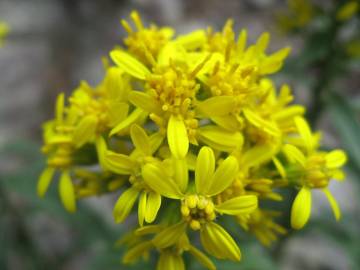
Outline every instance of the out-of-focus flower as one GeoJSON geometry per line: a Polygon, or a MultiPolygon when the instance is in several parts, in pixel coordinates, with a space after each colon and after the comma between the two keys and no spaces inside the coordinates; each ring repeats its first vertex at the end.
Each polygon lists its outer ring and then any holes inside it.
{"type": "Polygon", "coordinates": [[[336,14],[336,19],[339,21],[345,21],[349,19],[355,15],[358,12],[359,8],[359,2],[355,0],[351,0],[342,5],[336,14]]]}
{"type": "Polygon", "coordinates": [[[4,22],[0,22],[0,47],[2,46],[4,39],[8,33],[9,31],[9,26],[4,22]]]}

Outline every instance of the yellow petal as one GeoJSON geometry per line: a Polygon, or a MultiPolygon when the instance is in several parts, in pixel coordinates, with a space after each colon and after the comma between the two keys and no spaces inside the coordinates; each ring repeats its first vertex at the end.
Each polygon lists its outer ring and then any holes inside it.
{"type": "Polygon", "coordinates": [[[272,160],[277,170],[283,179],[287,178],[286,177],[286,171],[284,167],[280,161],[275,157],[273,157],[272,160]]]}
{"type": "Polygon", "coordinates": [[[269,145],[258,145],[251,148],[244,153],[241,158],[240,162],[241,168],[250,168],[254,166],[258,166],[264,163],[269,161],[273,156],[275,152],[275,150],[273,146],[269,145]]]}
{"type": "Polygon", "coordinates": [[[145,241],[138,244],[127,251],[126,252],[122,260],[123,263],[126,264],[132,263],[136,261],[144,255],[144,253],[145,253],[151,249],[153,245],[152,244],[150,241],[145,241]]]}
{"type": "Polygon", "coordinates": [[[239,196],[228,200],[220,204],[215,206],[215,209],[219,212],[223,214],[234,215],[248,214],[254,211],[258,206],[258,200],[256,196],[254,195],[242,195],[244,196],[239,196]]]}
{"type": "Polygon", "coordinates": [[[131,139],[136,148],[137,149],[147,156],[151,154],[151,149],[150,140],[145,131],[145,130],[138,125],[137,124],[133,124],[131,127],[130,132],[131,139]]]}
{"type": "Polygon", "coordinates": [[[116,102],[125,101],[128,93],[128,89],[129,89],[125,83],[123,76],[124,72],[120,68],[116,67],[111,67],[107,69],[104,85],[105,83],[105,88],[109,96],[109,100],[112,100],[116,102]]]}
{"type": "Polygon", "coordinates": [[[76,147],[80,147],[91,140],[94,137],[97,125],[97,119],[94,115],[90,115],[83,118],[76,127],[74,131],[73,137],[73,141],[76,146],[76,147]]]}
{"type": "Polygon", "coordinates": [[[110,126],[114,126],[125,119],[127,117],[129,109],[129,105],[124,102],[110,101],[108,109],[109,123],[110,126]]]}
{"type": "Polygon", "coordinates": [[[63,122],[64,112],[64,100],[65,98],[64,93],[60,93],[57,97],[55,108],[55,118],[58,125],[62,123],[63,122]]]}
{"type": "Polygon", "coordinates": [[[310,152],[313,150],[314,146],[313,138],[311,130],[308,123],[307,124],[306,120],[302,117],[299,116],[294,118],[295,124],[300,135],[303,140],[308,152],[310,152]]]}
{"type": "Polygon", "coordinates": [[[147,208],[147,194],[146,192],[142,192],[139,199],[138,208],[138,221],[140,226],[142,227],[144,222],[146,210],[147,208]]]}
{"type": "Polygon", "coordinates": [[[178,254],[174,253],[170,251],[165,251],[161,252],[157,265],[157,270],[185,270],[185,265],[182,256],[178,254]]]}
{"type": "Polygon", "coordinates": [[[103,170],[106,170],[106,161],[105,156],[107,149],[106,143],[103,137],[101,136],[97,136],[95,143],[96,149],[97,154],[99,162],[100,165],[103,170]]]}
{"type": "Polygon", "coordinates": [[[187,163],[186,159],[178,159],[172,158],[172,161],[174,173],[174,179],[177,184],[180,188],[180,189],[183,193],[186,191],[188,184],[188,170],[187,163]]]}
{"type": "Polygon", "coordinates": [[[194,50],[198,48],[203,45],[206,41],[206,34],[204,30],[198,30],[194,31],[184,35],[180,35],[176,38],[175,42],[181,45],[188,50],[194,50]]]}
{"type": "Polygon", "coordinates": [[[117,133],[119,133],[130,127],[133,123],[135,123],[145,115],[148,115],[142,109],[136,108],[135,110],[131,112],[131,114],[121,122],[116,125],[111,131],[109,136],[111,136],[117,133]]]}
{"type": "Polygon", "coordinates": [[[347,159],[347,157],[344,151],[340,150],[334,150],[325,155],[326,164],[326,167],[330,169],[336,169],[341,167],[346,163],[347,159]]]}
{"type": "Polygon", "coordinates": [[[157,100],[146,93],[138,91],[131,91],[129,95],[129,101],[134,105],[142,109],[147,112],[151,113],[162,114],[161,105],[157,100]]]}
{"type": "Polygon", "coordinates": [[[356,14],[359,9],[359,4],[357,1],[353,0],[354,1],[349,1],[345,2],[337,12],[336,15],[336,19],[340,21],[344,21],[347,20],[356,14]]]}
{"type": "Polygon", "coordinates": [[[197,193],[205,195],[210,186],[210,181],[214,173],[215,169],[215,156],[213,150],[209,147],[204,146],[201,149],[196,160],[195,176],[195,180],[196,188],[197,193]]]}
{"type": "Polygon", "coordinates": [[[146,225],[148,226],[144,226],[135,230],[135,234],[139,236],[142,236],[151,234],[155,234],[159,233],[163,230],[164,226],[160,225],[146,225]]]}
{"type": "Polygon", "coordinates": [[[212,178],[210,179],[209,184],[210,185],[208,191],[207,190],[207,195],[212,196],[219,194],[231,185],[238,172],[238,162],[236,158],[232,156],[229,156],[224,160],[216,170],[212,178]]]}
{"type": "Polygon", "coordinates": [[[189,145],[189,141],[187,132],[185,124],[183,120],[180,116],[176,116],[172,114],[170,117],[168,124],[167,132],[167,136],[169,147],[172,153],[176,158],[180,159],[185,157],[188,151],[189,145]]]}
{"type": "Polygon", "coordinates": [[[215,223],[211,222],[206,224],[202,229],[200,235],[202,244],[206,251],[210,254],[217,258],[222,259],[227,259],[235,261],[240,261],[241,257],[241,253],[239,248],[236,243],[233,239],[222,227],[215,223]]]}
{"type": "Polygon", "coordinates": [[[241,125],[237,119],[235,115],[229,114],[230,115],[220,116],[216,116],[210,117],[211,120],[219,126],[231,132],[239,131],[241,127],[241,125]]]}
{"type": "Polygon", "coordinates": [[[277,137],[278,137],[282,134],[281,133],[276,123],[262,118],[260,115],[249,109],[244,109],[243,111],[246,118],[250,123],[259,129],[262,130],[270,135],[277,137]]]}
{"type": "Polygon", "coordinates": [[[197,104],[197,107],[201,113],[206,114],[204,115],[212,117],[215,116],[222,116],[228,114],[234,110],[236,103],[236,101],[234,97],[230,96],[214,96],[216,97],[211,97],[197,104]]]}
{"type": "Polygon", "coordinates": [[[104,157],[105,161],[105,165],[107,169],[115,173],[120,174],[130,174],[133,172],[137,165],[138,164],[134,161],[128,156],[123,154],[119,154],[109,150],[107,150],[104,157]]]}
{"type": "Polygon", "coordinates": [[[341,217],[341,212],[338,204],[336,200],[331,193],[328,188],[324,188],[323,191],[325,194],[329,202],[331,207],[336,220],[338,221],[341,217]]]}
{"type": "Polygon", "coordinates": [[[145,214],[145,221],[148,223],[152,223],[156,218],[156,217],[161,205],[161,195],[155,192],[149,192],[148,194],[146,211],[145,214]]]}
{"type": "Polygon", "coordinates": [[[242,134],[239,132],[231,132],[222,128],[215,126],[212,125],[208,126],[202,127],[198,129],[198,133],[201,141],[213,148],[220,151],[231,152],[237,149],[241,149],[244,140],[242,134]]]}
{"type": "Polygon", "coordinates": [[[150,72],[145,65],[144,65],[135,58],[129,54],[123,51],[118,50],[114,50],[110,52],[110,56],[113,61],[122,69],[127,73],[136,78],[143,80],[150,74],[150,72]]]}
{"type": "Polygon", "coordinates": [[[184,233],[186,228],[186,223],[182,222],[180,222],[168,227],[163,230],[153,238],[153,242],[156,247],[162,249],[170,246],[176,243],[184,233]]]}
{"type": "Polygon", "coordinates": [[[131,187],[125,191],[118,199],[114,207],[113,211],[113,215],[116,223],[120,223],[124,221],[130,213],[137,198],[139,194],[139,193],[138,189],[134,187],[131,187]]]}
{"type": "Polygon", "coordinates": [[[151,155],[152,154],[158,150],[158,149],[161,145],[163,141],[165,136],[160,132],[153,133],[150,137],[151,155]]]}
{"type": "Polygon", "coordinates": [[[303,187],[299,192],[296,197],[293,203],[291,211],[291,224],[292,228],[296,229],[300,229],[303,228],[308,221],[310,217],[311,213],[311,192],[309,188],[305,187],[303,187]]]}
{"type": "Polygon", "coordinates": [[[190,244],[189,251],[204,267],[205,267],[210,270],[216,270],[216,267],[210,259],[202,252],[198,249],[191,245],[190,244]]]}
{"type": "Polygon", "coordinates": [[[39,178],[37,185],[37,193],[39,197],[43,197],[47,191],[50,184],[54,175],[55,171],[55,169],[50,167],[48,167],[44,169],[39,178]]]}
{"type": "Polygon", "coordinates": [[[256,46],[256,50],[258,54],[264,53],[268,45],[270,38],[270,34],[267,32],[265,32],[261,34],[261,35],[258,39],[255,46],[256,46]]]}
{"type": "Polygon", "coordinates": [[[76,205],[75,192],[73,184],[68,171],[63,171],[60,177],[59,184],[59,194],[63,204],[65,208],[68,212],[72,213],[76,211],[76,205]]]}
{"type": "Polygon", "coordinates": [[[242,29],[239,35],[237,43],[237,52],[240,54],[242,54],[244,51],[246,47],[247,35],[247,31],[244,29],[242,29]]]}
{"type": "Polygon", "coordinates": [[[148,163],[142,169],[142,175],[146,184],[156,192],[166,197],[174,199],[178,199],[183,196],[178,185],[164,172],[164,169],[156,165],[148,163]]]}
{"type": "Polygon", "coordinates": [[[306,162],[306,159],[304,155],[296,146],[288,144],[287,144],[283,146],[282,150],[290,162],[295,163],[293,162],[297,162],[304,167],[306,162]]]}

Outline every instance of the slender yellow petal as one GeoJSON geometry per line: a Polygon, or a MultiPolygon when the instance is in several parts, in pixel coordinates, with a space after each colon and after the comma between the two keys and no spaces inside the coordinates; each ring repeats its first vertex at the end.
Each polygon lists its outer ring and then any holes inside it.
{"type": "Polygon", "coordinates": [[[146,241],[138,244],[127,251],[126,252],[122,260],[123,263],[126,264],[132,263],[136,261],[143,256],[144,252],[145,253],[152,248],[153,245],[152,245],[151,241],[146,241]]]}
{"type": "Polygon", "coordinates": [[[109,150],[107,150],[104,157],[105,161],[105,165],[107,169],[118,174],[131,174],[137,166],[136,162],[132,160],[129,156],[123,154],[119,154],[109,150]]]}
{"type": "Polygon", "coordinates": [[[282,150],[285,154],[291,163],[297,162],[303,166],[305,166],[306,160],[305,156],[304,155],[296,146],[288,144],[284,145],[282,150]]]}
{"type": "Polygon", "coordinates": [[[188,170],[187,163],[186,159],[178,159],[172,158],[172,161],[174,173],[174,179],[177,184],[180,188],[180,189],[183,194],[186,190],[188,185],[188,170]]]}
{"type": "Polygon", "coordinates": [[[308,123],[306,121],[303,117],[297,116],[299,117],[295,117],[294,122],[295,120],[295,124],[300,135],[303,140],[308,152],[310,152],[313,150],[314,146],[312,133],[308,123]]]}
{"type": "Polygon", "coordinates": [[[176,39],[175,42],[181,45],[188,50],[194,50],[202,46],[206,41],[206,34],[204,30],[198,30],[191,32],[188,34],[183,35],[179,35],[176,39]]]}
{"type": "Polygon", "coordinates": [[[106,170],[106,160],[105,156],[107,149],[106,143],[103,137],[101,136],[97,136],[95,143],[96,149],[97,154],[99,162],[100,165],[103,170],[106,170]]]}
{"type": "Polygon", "coordinates": [[[185,157],[188,151],[189,145],[189,141],[187,132],[186,127],[184,121],[180,116],[176,116],[172,114],[170,117],[168,124],[167,132],[167,136],[169,147],[172,153],[175,157],[180,159],[185,157]]]}
{"type": "Polygon", "coordinates": [[[267,32],[265,32],[261,34],[261,35],[258,39],[255,46],[256,46],[256,49],[257,53],[264,53],[268,45],[270,38],[270,34],[267,32]]]}
{"type": "Polygon", "coordinates": [[[157,151],[160,146],[162,143],[165,137],[161,132],[157,132],[153,134],[150,137],[151,154],[152,154],[157,151]]]}
{"type": "Polygon", "coordinates": [[[189,251],[204,267],[205,267],[210,270],[216,270],[216,267],[210,259],[202,252],[198,249],[191,245],[190,244],[189,251]]]}
{"type": "Polygon", "coordinates": [[[115,67],[111,67],[107,69],[105,80],[105,84],[106,90],[109,95],[109,99],[114,101],[117,102],[126,100],[126,97],[128,93],[128,88],[125,83],[123,76],[124,72],[120,69],[122,68],[115,67]]]}
{"type": "Polygon", "coordinates": [[[231,132],[239,131],[241,129],[241,125],[237,119],[235,115],[229,114],[230,115],[220,116],[216,116],[210,117],[211,120],[219,126],[231,132]]]}
{"type": "Polygon", "coordinates": [[[114,101],[110,101],[108,109],[109,120],[109,124],[110,126],[114,126],[120,122],[126,119],[127,116],[129,111],[129,105],[124,102],[114,101]]]}
{"type": "Polygon", "coordinates": [[[302,187],[298,194],[297,195],[293,203],[291,211],[291,224],[292,228],[296,229],[300,229],[303,228],[308,221],[310,217],[311,213],[311,191],[310,189],[306,187],[302,187]]]}
{"type": "Polygon", "coordinates": [[[63,171],[60,177],[59,184],[59,194],[62,202],[65,208],[68,212],[72,213],[76,211],[76,203],[74,186],[71,179],[68,171],[63,171]]]}
{"type": "Polygon", "coordinates": [[[199,111],[207,116],[213,117],[214,116],[221,116],[226,115],[233,111],[235,107],[236,103],[235,97],[231,96],[214,96],[216,97],[211,97],[197,104],[197,109],[198,107],[199,111]]]}
{"type": "Polygon", "coordinates": [[[141,109],[140,108],[136,108],[130,115],[121,122],[119,123],[111,130],[110,135],[111,136],[117,133],[123,132],[124,130],[128,128],[134,123],[135,123],[145,115],[147,114],[141,109]]]}
{"type": "Polygon", "coordinates": [[[165,173],[163,168],[159,168],[159,166],[150,163],[145,165],[142,169],[142,175],[147,185],[155,191],[160,194],[166,197],[174,199],[178,199],[183,196],[179,187],[169,176],[165,173]]]}
{"type": "Polygon", "coordinates": [[[231,132],[220,127],[215,126],[211,125],[212,126],[208,126],[202,127],[198,129],[198,133],[201,141],[213,148],[220,151],[231,152],[237,149],[241,149],[244,139],[240,132],[231,132]]]}
{"type": "Polygon", "coordinates": [[[110,56],[115,63],[127,73],[136,78],[143,80],[150,74],[150,72],[147,67],[140,62],[135,58],[129,54],[123,51],[118,50],[114,50],[110,52],[110,56]]]}
{"type": "Polygon", "coordinates": [[[157,270],[185,270],[185,265],[182,256],[178,254],[174,253],[170,251],[163,251],[165,252],[161,252],[157,265],[157,270]]]}
{"type": "Polygon", "coordinates": [[[55,169],[51,167],[46,167],[42,172],[39,178],[37,185],[37,193],[39,197],[43,197],[47,191],[50,184],[54,175],[55,171],[55,169]]]}
{"type": "Polygon", "coordinates": [[[138,206],[138,221],[140,226],[143,226],[144,221],[145,217],[145,215],[147,207],[147,194],[146,192],[142,192],[140,195],[138,206]]]}
{"type": "Polygon", "coordinates": [[[326,196],[329,202],[333,212],[336,220],[338,221],[341,217],[341,213],[340,208],[336,200],[331,193],[328,188],[323,188],[325,189],[322,189],[326,196]]]}
{"type": "Polygon", "coordinates": [[[258,166],[270,160],[271,160],[272,156],[274,155],[275,151],[274,147],[270,145],[259,145],[251,148],[243,154],[239,162],[241,166],[241,168],[250,168],[254,166],[258,166]]]}
{"type": "Polygon", "coordinates": [[[212,178],[210,179],[209,184],[210,185],[208,191],[207,190],[207,195],[212,196],[219,194],[231,185],[238,172],[238,168],[239,168],[237,159],[233,156],[229,156],[224,160],[216,170],[212,178]]]}
{"type": "Polygon", "coordinates": [[[147,112],[152,113],[161,114],[161,105],[158,101],[148,94],[143,92],[137,91],[131,91],[129,95],[129,101],[134,105],[142,109],[147,112]]]}
{"type": "Polygon", "coordinates": [[[134,124],[131,126],[130,133],[131,139],[136,148],[137,149],[143,153],[145,155],[150,155],[151,153],[151,149],[150,140],[144,129],[139,126],[140,125],[134,124]]]}
{"type": "Polygon", "coordinates": [[[148,223],[152,223],[156,218],[156,217],[161,205],[161,195],[155,192],[149,192],[148,194],[146,211],[145,214],[145,221],[148,223]]]}
{"type": "Polygon", "coordinates": [[[57,97],[55,108],[55,117],[57,124],[61,124],[63,122],[64,112],[64,102],[65,97],[64,93],[60,93],[57,97]]]}
{"type": "Polygon", "coordinates": [[[91,140],[94,137],[97,125],[97,119],[96,117],[92,115],[88,115],[83,118],[76,127],[74,131],[73,137],[73,141],[76,146],[76,147],[80,147],[91,140]]]}
{"type": "Polygon", "coordinates": [[[258,200],[256,196],[254,195],[242,195],[244,196],[239,196],[228,200],[220,204],[215,206],[215,209],[219,212],[223,214],[234,215],[248,214],[254,211],[258,206],[258,200]]]}
{"type": "Polygon", "coordinates": [[[215,169],[215,156],[213,150],[209,147],[204,146],[200,150],[197,159],[196,158],[195,179],[196,189],[197,193],[205,195],[210,186],[211,182],[210,181],[212,176],[213,176],[215,169]]]}
{"type": "Polygon", "coordinates": [[[176,243],[179,239],[184,233],[186,228],[186,223],[182,222],[180,222],[168,227],[163,230],[153,238],[153,242],[155,246],[162,249],[170,246],[176,243]]]}
{"type": "Polygon", "coordinates": [[[340,168],[342,166],[346,163],[347,159],[347,157],[344,151],[340,150],[334,150],[330,152],[325,156],[326,163],[326,167],[332,169],[340,168]]]}
{"type": "Polygon", "coordinates": [[[205,225],[201,231],[200,235],[202,244],[206,251],[210,254],[217,258],[223,259],[227,259],[235,261],[240,261],[241,257],[241,253],[239,248],[236,243],[230,235],[219,225],[213,222],[210,222],[205,225]]]}
{"type": "Polygon", "coordinates": [[[131,187],[125,191],[118,199],[114,207],[113,212],[114,219],[116,223],[120,223],[124,221],[130,213],[137,198],[139,194],[139,193],[138,189],[134,187],[131,187]]]}
{"type": "Polygon", "coordinates": [[[249,109],[244,109],[243,111],[246,118],[251,124],[267,133],[273,136],[278,137],[282,134],[281,133],[276,123],[269,120],[263,119],[260,115],[249,109]]]}
{"type": "Polygon", "coordinates": [[[135,234],[139,236],[142,236],[151,234],[155,234],[159,233],[163,230],[164,226],[160,225],[147,225],[140,228],[136,229],[135,234]]]}
{"type": "Polygon", "coordinates": [[[284,167],[280,161],[280,160],[275,157],[273,157],[272,160],[277,170],[282,178],[285,179],[286,177],[286,171],[284,167]]]}

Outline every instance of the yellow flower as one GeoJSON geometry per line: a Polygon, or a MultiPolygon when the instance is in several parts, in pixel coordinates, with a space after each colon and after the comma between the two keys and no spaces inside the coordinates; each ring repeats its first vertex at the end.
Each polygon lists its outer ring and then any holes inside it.
{"type": "Polygon", "coordinates": [[[294,201],[291,212],[291,224],[294,229],[301,229],[307,222],[311,213],[311,189],[321,189],[327,197],[336,219],[340,219],[340,211],[336,201],[331,194],[327,187],[331,179],[343,180],[344,174],[340,168],[345,164],[347,158],[344,152],[340,150],[334,150],[330,152],[323,152],[317,151],[318,138],[313,135],[307,122],[302,117],[295,117],[295,123],[300,135],[299,148],[291,144],[284,144],[283,151],[291,163],[296,165],[287,172],[288,177],[290,182],[294,182],[295,186],[300,186],[301,188],[294,201]]]}
{"type": "Polygon", "coordinates": [[[274,218],[280,215],[280,212],[265,210],[257,209],[252,213],[248,216],[242,216],[238,217],[238,221],[241,226],[248,232],[254,234],[257,239],[265,246],[269,246],[278,239],[278,235],[282,235],[286,234],[286,229],[274,221],[274,218]]]}
{"type": "Polygon", "coordinates": [[[355,15],[358,11],[359,9],[359,5],[358,1],[354,0],[352,0],[345,3],[345,4],[340,7],[336,14],[336,19],[339,21],[345,21],[349,19],[355,15]]]}
{"type": "Polygon", "coordinates": [[[185,234],[182,234],[176,242],[171,246],[166,248],[160,249],[155,246],[153,242],[153,239],[149,240],[142,240],[141,237],[151,234],[155,234],[155,239],[160,232],[165,227],[158,225],[149,225],[136,230],[134,235],[131,235],[132,239],[139,238],[139,241],[132,245],[129,250],[125,253],[123,258],[123,262],[128,264],[137,261],[141,256],[147,258],[150,251],[156,248],[159,253],[160,253],[156,269],[160,270],[177,269],[175,270],[185,269],[184,261],[182,257],[183,253],[187,252],[191,254],[195,259],[205,267],[210,270],[216,270],[215,266],[207,256],[201,251],[191,244],[188,238],[185,234]]]}
{"type": "Polygon", "coordinates": [[[129,214],[138,198],[139,196],[138,215],[139,224],[142,226],[144,222],[152,223],[156,217],[161,205],[161,193],[155,190],[144,181],[140,170],[149,163],[151,164],[161,162],[152,156],[162,142],[164,137],[160,134],[156,133],[149,137],[146,133],[140,126],[133,124],[131,127],[130,133],[131,139],[136,149],[128,156],[123,154],[119,154],[106,149],[104,155],[104,167],[108,170],[117,174],[124,175],[130,175],[129,181],[131,185],[119,198],[116,203],[113,212],[114,218],[117,223],[123,222],[129,214]]]}
{"type": "Polygon", "coordinates": [[[69,111],[64,118],[64,94],[60,94],[57,99],[56,105],[55,116],[54,120],[45,124],[44,127],[44,140],[45,144],[42,149],[43,153],[48,154],[47,166],[40,175],[37,188],[37,192],[40,197],[43,197],[47,191],[56,171],[60,171],[59,189],[59,193],[64,206],[69,212],[73,212],[76,210],[75,193],[69,170],[73,163],[73,155],[75,150],[75,146],[72,141],[73,127],[72,125],[73,111],[69,111]]]}
{"type": "Polygon", "coordinates": [[[154,64],[159,52],[162,48],[171,38],[174,34],[174,30],[168,27],[164,27],[159,29],[156,25],[151,24],[149,28],[145,28],[138,13],[134,10],[130,15],[130,16],[134,23],[136,28],[134,31],[127,21],[121,19],[121,23],[127,32],[129,36],[123,40],[127,47],[129,52],[136,57],[141,61],[147,65],[152,65],[154,64]]]}
{"type": "MultiPolygon", "coordinates": [[[[152,73],[140,62],[125,52],[117,50],[111,51],[111,56],[115,63],[126,72],[137,79],[145,81],[145,86],[146,92],[138,91],[134,91],[130,93],[129,98],[134,105],[150,114],[150,118],[163,129],[167,128],[167,137],[169,146],[172,153],[179,158],[185,157],[188,151],[189,141],[196,143],[194,134],[198,124],[193,111],[195,96],[201,86],[196,82],[195,77],[203,65],[207,62],[208,58],[206,58],[192,69],[190,69],[185,62],[171,62],[165,66],[155,66],[152,73]]],[[[111,134],[117,133],[120,129],[118,124],[111,132],[111,134]]]]}
{"type": "Polygon", "coordinates": [[[5,38],[9,31],[9,26],[4,22],[0,22],[0,47],[2,46],[4,38],[5,38]]]}
{"type": "Polygon", "coordinates": [[[277,16],[277,21],[281,29],[286,32],[294,30],[300,28],[304,27],[310,23],[314,16],[315,12],[315,8],[313,4],[312,4],[310,0],[287,0],[288,8],[289,8],[286,12],[278,13],[277,16]]]}
{"type": "Polygon", "coordinates": [[[200,230],[201,242],[207,252],[218,258],[227,258],[233,260],[240,260],[240,251],[232,237],[219,225],[214,222],[217,214],[237,215],[250,213],[257,208],[257,197],[253,195],[248,195],[240,196],[230,199],[219,204],[213,203],[213,198],[222,192],[233,182],[238,170],[238,164],[236,158],[229,156],[215,169],[215,157],[211,148],[207,147],[202,147],[197,158],[195,172],[195,189],[193,192],[188,182],[187,168],[185,160],[175,160],[174,179],[170,178],[163,172],[162,168],[153,164],[148,164],[144,166],[143,171],[144,181],[151,187],[165,197],[181,200],[181,212],[183,220],[169,227],[161,232],[154,240],[155,245],[161,248],[165,248],[174,244],[184,232],[187,226],[194,230],[200,230]],[[224,245],[223,250],[217,247],[224,245]]]}

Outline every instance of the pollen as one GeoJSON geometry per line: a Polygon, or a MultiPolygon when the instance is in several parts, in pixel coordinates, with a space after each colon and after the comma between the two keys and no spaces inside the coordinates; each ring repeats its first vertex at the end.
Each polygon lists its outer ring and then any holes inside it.
{"type": "Polygon", "coordinates": [[[203,224],[213,221],[216,217],[214,203],[209,199],[204,196],[200,195],[187,195],[182,202],[181,209],[181,213],[186,222],[188,223],[191,229],[195,230],[199,230],[203,224]]]}

